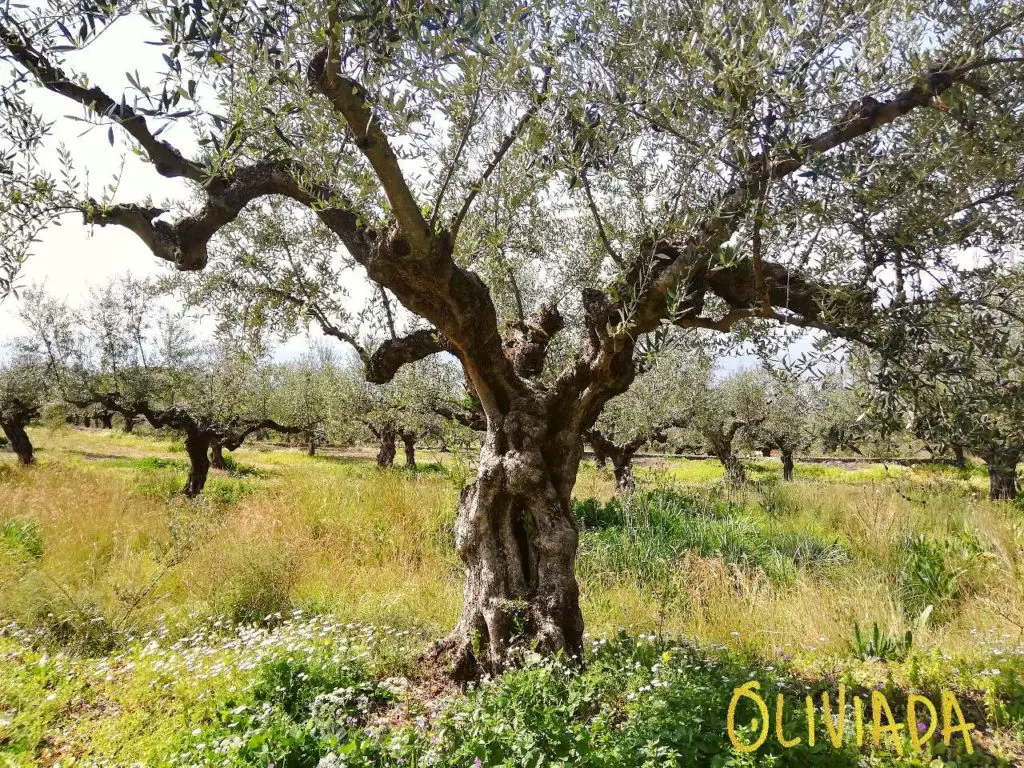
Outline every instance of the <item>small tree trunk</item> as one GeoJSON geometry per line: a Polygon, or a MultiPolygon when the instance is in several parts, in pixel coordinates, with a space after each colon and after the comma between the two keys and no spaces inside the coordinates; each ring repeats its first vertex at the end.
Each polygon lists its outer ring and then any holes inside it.
{"type": "Polygon", "coordinates": [[[621,495],[630,495],[635,489],[635,479],[632,464],[633,453],[623,451],[619,454],[610,456],[613,466],[613,471],[616,482],[616,492],[621,495]]]}
{"type": "Polygon", "coordinates": [[[607,466],[608,458],[604,451],[599,448],[591,445],[594,454],[595,462],[597,468],[602,469],[607,466]]]}
{"type": "Polygon", "coordinates": [[[5,420],[0,421],[0,427],[9,441],[10,446],[22,465],[28,466],[34,463],[34,454],[33,447],[21,421],[15,419],[5,420]]]}
{"type": "Polygon", "coordinates": [[[729,484],[734,486],[743,485],[746,481],[745,470],[743,464],[735,454],[729,453],[720,453],[718,457],[725,470],[726,479],[729,484]]]}
{"type": "Polygon", "coordinates": [[[91,417],[86,414],[83,418],[83,425],[86,429],[91,428],[92,424],[91,417]]]}
{"type": "Polygon", "coordinates": [[[103,429],[112,429],[113,425],[113,413],[103,413],[97,416],[97,418],[103,429]]]}
{"type": "Polygon", "coordinates": [[[989,500],[1013,500],[1017,497],[1016,467],[1020,459],[1020,454],[1012,451],[1005,451],[986,457],[990,481],[989,500]]]}
{"type": "Polygon", "coordinates": [[[382,469],[388,468],[392,466],[396,455],[396,441],[398,437],[396,430],[390,426],[386,426],[381,428],[379,435],[379,448],[376,459],[378,467],[382,469]]]}
{"type": "Polygon", "coordinates": [[[198,496],[202,491],[205,485],[210,467],[209,455],[211,439],[209,435],[199,432],[189,432],[185,440],[185,447],[190,463],[189,476],[183,493],[190,498],[198,496]]]}
{"type": "Polygon", "coordinates": [[[129,434],[133,432],[135,424],[135,418],[132,416],[124,416],[123,421],[123,432],[129,434]]]}
{"type": "Polygon", "coordinates": [[[957,446],[953,446],[953,465],[958,468],[963,469],[967,466],[964,446],[955,445],[957,446]]]}
{"type": "Polygon", "coordinates": [[[535,648],[542,653],[563,652],[567,658],[582,654],[583,624],[574,567],[579,533],[572,515],[571,493],[582,454],[582,440],[579,434],[548,433],[545,416],[514,411],[495,423],[490,421],[476,482],[461,493],[456,524],[456,548],[466,567],[463,613],[454,632],[437,646],[438,653],[448,654],[456,679],[471,680],[483,672],[498,672],[508,664],[517,649],[535,648]]]}
{"type": "Polygon", "coordinates": [[[788,482],[793,480],[794,463],[792,450],[782,450],[781,454],[783,474],[783,480],[788,482]]]}
{"type": "Polygon", "coordinates": [[[400,436],[404,445],[405,461],[407,468],[415,469],[417,465],[416,462],[416,441],[417,437],[414,433],[405,432],[400,436]]]}
{"type": "Polygon", "coordinates": [[[223,454],[223,447],[220,441],[216,439],[210,439],[210,466],[215,469],[220,470],[227,470],[228,467],[223,454]]]}
{"type": "Polygon", "coordinates": [[[310,438],[307,449],[307,455],[311,457],[316,455],[316,442],[315,438],[310,438]]]}

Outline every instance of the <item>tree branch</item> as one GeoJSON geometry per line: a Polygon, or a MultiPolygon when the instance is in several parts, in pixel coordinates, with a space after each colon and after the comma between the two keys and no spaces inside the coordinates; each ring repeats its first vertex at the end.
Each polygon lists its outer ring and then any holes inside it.
{"type": "Polygon", "coordinates": [[[536,115],[546,98],[550,81],[550,70],[546,70],[539,92],[535,96],[534,102],[524,113],[516,124],[504,138],[476,183],[472,186],[459,211],[456,215],[450,228],[453,240],[457,235],[459,230],[475,199],[492,174],[500,164],[504,157],[527,126],[532,118],[536,115]]]}
{"type": "Polygon", "coordinates": [[[0,21],[0,40],[18,63],[32,74],[41,85],[52,92],[79,103],[99,117],[108,118],[116,122],[137,141],[147,154],[158,173],[169,178],[182,177],[201,184],[209,174],[200,163],[188,159],[168,143],[159,139],[150,131],[145,118],[122,100],[118,103],[98,87],[85,88],[72,81],[61,68],[50,62],[44,54],[34,49],[23,36],[0,21]]]}
{"type": "Polygon", "coordinates": [[[400,230],[415,250],[421,255],[429,252],[432,240],[432,233],[405,179],[397,158],[367,97],[365,89],[356,81],[342,74],[337,55],[325,47],[310,63],[307,72],[308,82],[324,95],[345,120],[353,136],[356,146],[366,157],[380,182],[391,206],[400,230]]]}

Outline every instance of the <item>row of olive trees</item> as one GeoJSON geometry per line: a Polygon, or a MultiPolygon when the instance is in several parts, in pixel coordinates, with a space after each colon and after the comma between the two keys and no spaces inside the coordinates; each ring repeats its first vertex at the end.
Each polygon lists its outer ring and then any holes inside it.
{"type": "Polygon", "coordinates": [[[716,368],[716,358],[698,348],[688,345],[664,354],[645,370],[627,393],[613,399],[587,437],[599,462],[611,462],[619,491],[628,491],[633,487],[632,458],[643,445],[655,445],[682,453],[706,453],[718,459],[730,484],[745,482],[745,469],[738,455],[739,450],[777,451],[781,459],[783,480],[793,480],[794,456],[814,445],[827,452],[855,450],[868,437],[859,419],[862,410],[851,387],[835,374],[818,381],[804,380],[784,370],[746,369],[723,375],[716,368]]]}
{"type": "Polygon", "coordinates": [[[318,444],[378,443],[377,463],[385,468],[394,462],[397,440],[403,442],[406,465],[416,467],[416,444],[425,439],[441,441],[460,425],[449,424],[461,408],[456,368],[440,360],[423,361],[405,369],[388,385],[369,385],[358,367],[336,358],[329,350],[318,346],[294,362],[271,363],[259,334],[218,335],[216,342],[196,343],[194,322],[162,306],[155,288],[126,278],[93,291],[88,302],[78,310],[39,291],[25,292],[20,311],[32,334],[18,341],[13,359],[0,368],[0,425],[23,464],[32,463],[32,446],[24,427],[40,415],[46,403],[60,401],[72,418],[79,415],[109,429],[116,413],[128,432],[138,420],[183,434],[191,468],[185,494],[193,496],[202,492],[209,468],[226,469],[223,452],[236,450],[250,435],[276,432],[304,441],[312,456],[318,444]]]}

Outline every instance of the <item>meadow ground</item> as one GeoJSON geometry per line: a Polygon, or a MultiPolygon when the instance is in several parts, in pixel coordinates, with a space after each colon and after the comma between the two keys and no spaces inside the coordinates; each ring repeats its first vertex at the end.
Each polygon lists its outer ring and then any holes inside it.
{"type": "MultiPolygon", "coordinates": [[[[471,457],[423,454],[420,469],[380,471],[366,458],[257,447],[236,452],[231,472],[215,473],[201,499],[183,499],[184,455],[177,441],[115,432],[35,429],[39,465],[25,470],[0,453],[0,765],[486,766],[863,765],[1019,764],[1024,754],[1024,513],[1017,505],[986,502],[984,470],[797,465],[795,483],[781,485],[777,461],[750,461],[750,486],[730,492],[714,462],[671,460],[639,469],[639,491],[625,503],[611,499],[612,478],[585,463],[575,492],[582,532],[578,569],[589,638],[583,670],[540,659],[465,693],[418,674],[415,657],[455,621],[460,607],[461,574],[451,535],[457,493],[475,471],[471,457]],[[931,695],[943,720],[940,688],[952,691],[976,729],[970,756],[954,734],[948,749],[937,734],[916,751],[906,731],[874,748],[870,708],[865,742],[858,750],[852,725],[833,747],[822,724],[820,693],[835,697],[841,682],[853,693],[884,692],[897,720],[905,720],[909,691],[931,695]],[[725,720],[734,688],[757,679],[773,714],[769,738],[762,749],[747,755],[731,747],[725,720]],[[802,744],[784,749],[775,730],[775,694],[782,692],[788,705],[779,721],[785,737],[804,734],[802,744]],[[817,744],[808,744],[804,694],[816,697],[817,744]]],[[[749,699],[738,710],[739,739],[749,744],[761,727],[749,699]]]]}

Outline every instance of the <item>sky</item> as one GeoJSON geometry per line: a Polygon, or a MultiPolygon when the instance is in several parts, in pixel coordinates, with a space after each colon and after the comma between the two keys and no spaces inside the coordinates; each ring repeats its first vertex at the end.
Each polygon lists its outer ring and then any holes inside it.
{"type": "MultiPolygon", "coordinates": [[[[80,216],[68,216],[45,231],[19,276],[19,287],[43,287],[53,296],[78,306],[87,301],[91,290],[119,276],[154,277],[171,272],[172,266],[156,258],[135,234],[119,226],[93,227],[84,225],[80,216]]],[[[133,154],[127,135],[114,127],[114,146],[110,145],[106,125],[93,127],[67,118],[84,116],[84,108],[69,100],[40,88],[33,93],[34,102],[55,124],[49,148],[39,159],[51,158],[50,171],[57,172],[56,147],[63,142],[71,152],[78,178],[87,179],[91,195],[100,199],[104,186],[117,182],[116,202],[140,202],[149,197],[156,203],[188,200],[190,192],[186,181],[162,178],[151,166],[133,154]]],[[[144,43],[155,36],[152,30],[139,16],[121,18],[85,50],[67,53],[65,68],[83,74],[117,100],[123,92],[131,103],[131,87],[125,72],[153,73],[164,67],[159,47],[144,43]]],[[[28,331],[18,316],[18,300],[12,296],[0,303],[0,347],[28,331]]],[[[197,149],[188,127],[170,129],[160,135],[188,155],[197,149]]],[[[274,351],[277,359],[293,358],[309,347],[306,335],[292,339],[274,351]]]]}

